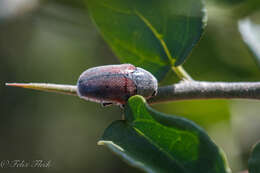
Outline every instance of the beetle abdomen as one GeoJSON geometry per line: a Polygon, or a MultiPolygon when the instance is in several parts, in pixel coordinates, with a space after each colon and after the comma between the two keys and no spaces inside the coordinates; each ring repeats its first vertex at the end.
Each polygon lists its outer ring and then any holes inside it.
{"type": "Polygon", "coordinates": [[[78,95],[82,98],[93,101],[102,103],[106,103],[125,104],[128,98],[134,95],[138,94],[142,95],[147,98],[155,94],[157,90],[157,81],[153,75],[147,71],[143,69],[134,66],[130,64],[124,64],[120,65],[110,65],[91,68],[82,73],[79,78],[77,85],[78,89],[78,95]]]}

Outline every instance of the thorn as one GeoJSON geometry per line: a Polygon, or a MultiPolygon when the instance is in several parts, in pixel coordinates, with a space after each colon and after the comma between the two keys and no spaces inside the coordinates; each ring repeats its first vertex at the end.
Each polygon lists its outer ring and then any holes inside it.
{"type": "Polygon", "coordinates": [[[7,83],[4,85],[8,86],[24,88],[37,90],[49,92],[62,93],[62,94],[73,95],[77,96],[77,86],[71,85],[56,84],[42,83],[7,83]]]}
{"type": "Polygon", "coordinates": [[[25,88],[32,88],[35,84],[26,83],[28,84],[24,83],[5,83],[6,86],[18,87],[25,88]]]}

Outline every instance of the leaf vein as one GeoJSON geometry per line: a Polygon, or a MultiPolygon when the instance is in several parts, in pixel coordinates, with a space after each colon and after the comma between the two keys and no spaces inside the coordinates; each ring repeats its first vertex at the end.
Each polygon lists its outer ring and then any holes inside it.
{"type": "Polygon", "coordinates": [[[141,19],[152,32],[157,39],[158,39],[166,54],[171,65],[173,66],[175,61],[172,56],[165,42],[162,38],[162,35],[159,33],[158,32],[152,25],[149,21],[149,20],[144,17],[141,13],[136,10],[135,11],[136,15],[141,19]]]}
{"type": "Polygon", "coordinates": [[[178,160],[174,159],[174,157],[173,157],[166,151],[161,147],[155,143],[148,137],[143,134],[145,133],[143,133],[138,129],[133,127],[136,132],[143,137],[150,143],[156,147],[172,160],[175,160],[176,164],[186,173],[188,173],[188,170],[185,169],[178,160]]]}

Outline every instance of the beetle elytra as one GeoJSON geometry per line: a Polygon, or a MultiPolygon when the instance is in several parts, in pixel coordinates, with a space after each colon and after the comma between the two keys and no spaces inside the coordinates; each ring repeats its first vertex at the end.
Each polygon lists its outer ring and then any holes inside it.
{"type": "Polygon", "coordinates": [[[77,85],[77,94],[83,99],[92,101],[100,103],[104,105],[114,104],[123,105],[125,104],[129,97],[137,94],[142,96],[146,98],[149,98],[157,93],[158,84],[156,78],[149,72],[143,69],[130,64],[123,64],[119,65],[109,65],[96,67],[88,69],[81,74],[78,80],[77,85]]]}

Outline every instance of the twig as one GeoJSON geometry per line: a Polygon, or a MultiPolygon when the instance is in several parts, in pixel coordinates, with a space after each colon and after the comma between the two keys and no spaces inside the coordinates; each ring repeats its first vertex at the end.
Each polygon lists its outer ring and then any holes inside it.
{"type": "MultiPolygon", "coordinates": [[[[157,95],[149,99],[148,103],[154,104],[163,102],[172,101],[184,100],[199,99],[260,99],[260,82],[213,82],[191,81],[184,81],[177,84],[161,87],[159,87],[157,95]]],[[[6,85],[26,88],[33,89],[50,92],[54,92],[72,95],[77,96],[77,90],[76,86],[72,85],[49,84],[39,83],[17,84],[19,83],[7,83],[6,85]]]]}
{"type": "Polygon", "coordinates": [[[179,100],[202,99],[260,99],[260,82],[212,82],[192,81],[185,81],[180,83],[168,86],[160,87],[158,90],[158,94],[147,101],[152,104],[161,102],[174,101],[179,100]]]}

